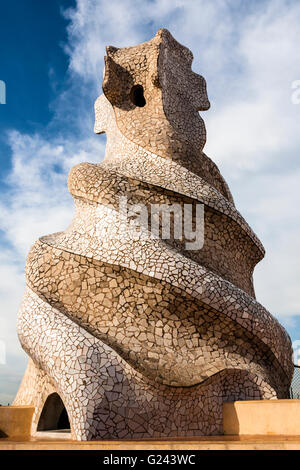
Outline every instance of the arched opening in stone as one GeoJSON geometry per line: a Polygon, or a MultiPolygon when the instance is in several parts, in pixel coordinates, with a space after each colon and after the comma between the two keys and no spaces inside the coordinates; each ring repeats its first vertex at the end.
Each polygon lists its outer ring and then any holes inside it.
{"type": "Polygon", "coordinates": [[[146,105],[146,101],[144,95],[144,90],[142,85],[136,85],[132,87],[130,94],[130,98],[132,102],[135,106],[142,107],[143,107],[146,105]]]}
{"type": "Polygon", "coordinates": [[[64,430],[68,433],[70,430],[70,424],[67,412],[63,402],[60,397],[57,393],[51,393],[48,397],[44,405],[37,427],[37,431],[51,431],[64,430]]]}

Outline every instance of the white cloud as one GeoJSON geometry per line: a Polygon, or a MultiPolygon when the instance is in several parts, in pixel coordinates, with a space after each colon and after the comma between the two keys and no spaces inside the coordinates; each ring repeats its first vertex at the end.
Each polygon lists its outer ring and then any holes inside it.
{"type": "Polygon", "coordinates": [[[38,135],[23,135],[15,131],[10,133],[9,140],[12,151],[12,169],[7,179],[10,188],[0,200],[0,220],[2,229],[18,254],[24,256],[35,239],[44,234],[64,230],[72,218],[72,200],[67,189],[67,175],[71,167],[82,161],[101,161],[104,153],[103,140],[86,139],[79,142],[67,140],[57,142],[55,138],[52,142],[38,135]]]}
{"type": "Polygon", "coordinates": [[[255,285],[257,297],[273,314],[282,318],[300,314],[299,284],[300,280],[300,230],[299,226],[300,214],[300,195],[299,190],[300,168],[286,173],[261,174],[254,177],[244,177],[239,179],[240,195],[240,202],[244,209],[246,219],[252,221],[252,226],[259,234],[264,243],[266,250],[266,257],[257,267],[255,273],[255,285]],[[256,183],[254,188],[251,187],[251,179],[255,179],[256,183]]]}
{"type": "MultiPolygon", "coordinates": [[[[259,15],[250,16],[243,24],[243,31],[236,46],[238,56],[242,59],[244,65],[243,74],[232,75],[232,80],[238,92],[235,94],[231,86],[230,99],[223,106],[221,101],[221,109],[209,116],[208,123],[208,134],[210,138],[206,149],[216,156],[217,161],[223,164],[228,172],[239,173],[244,170],[263,170],[267,165],[274,166],[285,166],[288,170],[287,159],[294,159],[295,152],[300,146],[300,135],[298,128],[300,107],[293,105],[291,101],[291,85],[300,73],[299,69],[300,53],[297,39],[300,34],[300,5],[295,3],[277,1],[270,3],[268,8],[259,15]]],[[[222,94],[220,89],[217,94],[222,94]]]]}

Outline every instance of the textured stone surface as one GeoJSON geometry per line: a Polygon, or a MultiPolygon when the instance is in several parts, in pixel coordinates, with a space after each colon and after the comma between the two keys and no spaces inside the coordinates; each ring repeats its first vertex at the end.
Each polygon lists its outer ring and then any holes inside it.
{"type": "Polygon", "coordinates": [[[77,209],[72,222],[65,231],[42,237],[32,247],[26,263],[27,288],[19,314],[18,329],[21,343],[31,359],[14,404],[34,404],[36,409],[32,425],[34,433],[47,396],[55,391],[61,396],[69,415],[73,437],[77,439],[122,438],[205,435],[222,433],[222,403],[227,401],[281,398],[287,397],[293,370],[290,338],[276,319],[255,300],[252,277],[254,267],[264,256],[263,246],[235,207],[232,196],[216,165],[202,152],[206,137],[204,122],[197,112],[209,108],[205,80],[191,70],[192,53],[173,39],[168,31],[160,30],[153,40],[141,45],[122,49],[108,47],[103,85],[104,94],[95,103],[95,133],[107,132],[106,156],[101,164],[81,163],[70,170],[68,185],[77,209]],[[202,249],[188,250],[185,235],[180,241],[173,234],[167,239],[153,237],[147,222],[138,232],[129,219],[124,220],[120,211],[120,200],[125,197],[129,206],[141,204],[150,209],[153,205],[204,206],[204,243],[202,249]]]}

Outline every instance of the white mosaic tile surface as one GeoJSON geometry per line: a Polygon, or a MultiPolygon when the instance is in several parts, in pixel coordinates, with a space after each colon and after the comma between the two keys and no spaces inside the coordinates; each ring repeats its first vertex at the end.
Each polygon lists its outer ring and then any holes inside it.
{"type": "Polygon", "coordinates": [[[191,71],[192,53],[173,39],[168,31],[160,30],[152,41],[130,48],[108,48],[103,86],[104,94],[95,103],[95,132],[107,132],[106,159],[100,164],[81,163],[71,170],[68,183],[76,208],[72,224],[63,232],[45,236],[36,242],[29,253],[26,265],[27,288],[18,317],[18,330],[21,343],[31,359],[14,404],[32,404],[36,407],[32,430],[34,434],[44,404],[50,393],[57,392],[65,404],[70,420],[73,437],[77,439],[122,438],[205,435],[222,433],[222,402],[242,399],[270,399],[287,397],[293,370],[291,343],[287,333],[272,315],[256,301],[252,279],[253,269],[264,255],[263,246],[236,208],[227,185],[216,166],[202,151],[206,138],[204,122],[197,112],[209,108],[205,79],[191,71]],[[129,220],[123,221],[119,210],[121,197],[126,197],[129,204],[142,204],[149,208],[154,204],[204,205],[204,245],[200,250],[186,250],[186,238],[154,239],[147,225],[137,234],[129,220]],[[145,107],[132,103],[132,90],[137,84],[144,89],[145,107]]]}

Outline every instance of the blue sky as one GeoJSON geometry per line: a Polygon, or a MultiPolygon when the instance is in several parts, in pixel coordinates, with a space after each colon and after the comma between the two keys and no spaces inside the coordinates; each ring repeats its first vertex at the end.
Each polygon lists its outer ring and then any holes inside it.
{"type": "Polygon", "coordinates": [[[7,144],[5,131],[11,129],[18,129],[21,133],[41,131],[51,119],[53,115],[49,105],[66,84],[64,80],[68,65],[68,60],[61,46],[68,39],[66,30],[67,22],[60,13],[61,7],[73,6],[75,2],[53,0],[46,2],[38,0],[18,0],[11,2],[1,2],[0,33],[0,45],[1,49],[0,74],[1,78],[7,85],[7,105],[1,109],[0,118],[1,133],[0,142],[0,159],[2,172],[11,168],[11,161],[8,154],[11,148],[7,144]],[[50,82],[49,77],[53,73],[56,79],[56,83],[50,82]]]}
{"type": "Polygon", "coordinates": [[[100,162],[104,156],[105,136],[93,135],[93,103],[100,93],[105,45],[128,46],[149,40],[161,26],[168,28],[177,40],[189,47],[194,53],[194,70],[206,77],[212,109],[202,114],[207,126],[208,139],[205,152],[218,164],[232,191],[237,207],[263,242],[267,257],[257,266],[254,277],[257,299],[283,323],[294,341],[300,338],[299,256],[300,252],[300,154],[300,105],[291,104],[292,83],[300,78],[300,2],[290,0],[266,0],[247,2],[240,0],[216,0],[212,2],[201,0],[77,0],[71,1],[13,0],[1,3],[0,28],[0,79],[5,81],[7,88],[7,104],[0,106],[0,245],[0,339],[6,350],[6,364],[0,364],[0,403],[11,402],[22,376],[26,363],[26,358],[18,343],[16,332],[16,315],[24,288],[24,267],[26,255],[31,245],[39,236],[65,229],[71,220],[73,211],[72,199],[67,191],[67,173],[73,165],[82,161],[100,162]]]}

